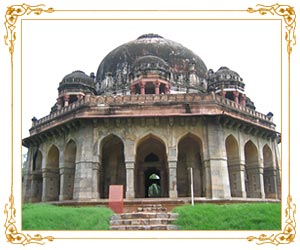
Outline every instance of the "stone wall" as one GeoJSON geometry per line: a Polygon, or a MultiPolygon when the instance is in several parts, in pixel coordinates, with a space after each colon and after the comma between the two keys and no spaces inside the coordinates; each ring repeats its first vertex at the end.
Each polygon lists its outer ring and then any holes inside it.
{"type": "Polygon", "coordinates": [[[108,184],[124,184],[124,194],[125,198],[145,197],[145,179],[144,172],[148,167],[161,176],[160,184],[163,191],[162,196],[173,197],[190,195],[189,185],[190,179],[188,168],[193,168],[194,178],[194,192],[197,197],[205,197],[215,199],[228,199],[232,197],[273,198],[280,198],[279,169],[277,158],[277,142],[249,133],[241,132],[238,127],[226,127],[215,117],[142,117],[138,118],[95,119],[84,121],[79,128],[66,131],[63,136],[55,136],[42,143],[37,147],[32,147],[28,152],[27,172],[25,177],[23,201],[34,201],[65,200],[69,199],[80,200],[107,198],[108,184]],[[159,162],[143,162],[145,157],[152,153],[158,156],[159,162]],[[33,169],[37,168],[37,164],[41,165],[42,176],[37,177],[33,169]],[[37,161],[36,156],[38,152],[42,159],[37,161]],[[38,190],[42,188],[42,198],[41,194],[38,190]]]}

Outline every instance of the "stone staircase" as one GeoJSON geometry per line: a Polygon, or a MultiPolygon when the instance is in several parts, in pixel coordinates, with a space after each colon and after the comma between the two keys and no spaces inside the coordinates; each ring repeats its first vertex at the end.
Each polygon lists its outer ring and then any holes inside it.
{"type": "Polygon", "coordinates": [[[138,207],[136,212],[119,214],[112,215],[110,219],[110,230],[178,230],[178,227],[176,225],[172,225],[172,222],[177,219],[178,215],[179,214],[167,212],[167,209],[163,207],[159,204],[153,205],[143,205],[142,207],[138,207]]]}

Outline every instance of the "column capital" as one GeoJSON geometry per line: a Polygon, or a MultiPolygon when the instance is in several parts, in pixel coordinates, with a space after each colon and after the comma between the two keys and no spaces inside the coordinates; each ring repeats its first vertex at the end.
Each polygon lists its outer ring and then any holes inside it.
{"type": "Polygon", "coordinates": [[[146,84],[144,80],[140,80],[142,81],[138,81],[140,82],[138,83],[141,88],[144,88],[146,84]]]}
{"type": "Polygon", "coordinates": [[[133,161],[125,161],[125,165],[126,169],[134,169],[135,162],[133,161]]]}
{"type": "Polygon", "coordinates": [[[168,160],[169,169],[172,168],[177,168],[177,160],[168,160]]]}

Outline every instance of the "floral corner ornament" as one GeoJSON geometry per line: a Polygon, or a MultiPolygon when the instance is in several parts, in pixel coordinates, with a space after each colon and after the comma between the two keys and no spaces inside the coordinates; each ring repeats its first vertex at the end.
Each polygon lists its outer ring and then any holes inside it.
{"type": "Polygon", "coordinates": [[[53,241],[55,237],[49,236],[44,237],[39,234],[35,234],[34,236],[30,236],[29,234],[20,233],[17,228],[15,224],[16,222],[15,218],[16,216],[16,209],[14,205],[14,197],[11,195],[9,198],[9,203],[6,204],[4,209],[4,213],[6,216],[6,220],[4,225],[5,229],[5,234],[8,242],[12,243],[13,244],[21,244],[25,246],[25,245],[33,243],[42,245],[45,244],[45,240],[52,241],[53,241]]]}
{"type": "Polygon", "coordinates": [[[16,38],[16,31],[15,33],[16,24],[18,17],[22,16],[26,14],[29,15],[32,13],[39,15],[43,13],[43,12],[50,13],[54,12],[54,8],[50,8],[44,9],[45,5],[41,4],[41,5],[32,6],[25,4],[21,4],[23,5],[14,5],[7,7],[7,10],[5,16],[5,22],[4,22],[6,30],[6,34],[4,37],[5,43],[8,47],[9,45],[9,50],[10,54],[14,54],[14,45],[16,38]]]}
{"type": "MultiPolygon", "coordinates": [[[[6,33],[4,36],[5,45],[9,46],[9,52],[11,55],[11,67],[13,73],[13,61],[14,47],[16,39],[16,25],[17,21],[20,16],[33,14],[38,15],[42,14],[43,12],[50,13],[54,12],[54,8],[43,8],[46,6],[42,5],[31,6],[26,4],[20,5],[13,5],[7,8],[5,16],[5,20],[4,24],[6,29],[6,33]]],[[[5,204],[4,213],[6,216],[5,224],[4,224],[7,241],[13,244],[20,244],[25,245],[33,243],[44,245],[46,240],[53,241],[55,237],[49,236],[43,237],[42,235],[36,234],[33,236],[19,232],[16,223],[16,215],[17,213],[14,202],[13,189],[13,181],[11,184],[11,193],[9,197],[9,203],[5,204]]],[[[13,77],[11,80],[13,85],[13,77]]]]}
{"type": "Polygon", "coordinates": [[[258,237],[253,236],[249,236],[246,240],[251,241],[258,240],[257,244],[259,245],[269,243],[274,245],[285,244],[293,243],[296,235],[296,220],[295,222],[296,205],[292,203],[292,197],[288,195],[287,202],[287,207],[285,210],[285,218],[286,216],[285,225],[283,231],[277,234],[272,234],[269,236],[265,234],[262,234],[258,237]]]}
{"type": "Polygon", "coordinates": [[[257,5],[258,9],[248,8],[247,12],[252,13],[258,12],[262,15],[265,15],[269,13],[273,15],[277,15],[283,17],[286,27],[285,39],[287,42],[287,49],[288,55],[290,55],[292,51],[292,46],[296,45],[296,37],[295,33],[296,23],[296,14],[294,9],[295,8],[288,5],[282,5],[276,4],[269,6],[259,4],[257,5]]]}

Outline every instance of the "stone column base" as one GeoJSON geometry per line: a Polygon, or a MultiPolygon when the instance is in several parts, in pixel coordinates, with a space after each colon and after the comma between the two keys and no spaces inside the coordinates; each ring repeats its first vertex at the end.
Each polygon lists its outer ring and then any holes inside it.
{"type": "Polygon", "coordinates": [[[170,190],[169,193],[169,198],[177,198],[178,196],[178,195],[177,191],[173,190],[170,190]]]}
{"type": "Polygon", "coordinates": [[[135,197],[134,191],[129,190],[131,191],[126,191],[126,199],[134,199],[135,197]]]}

